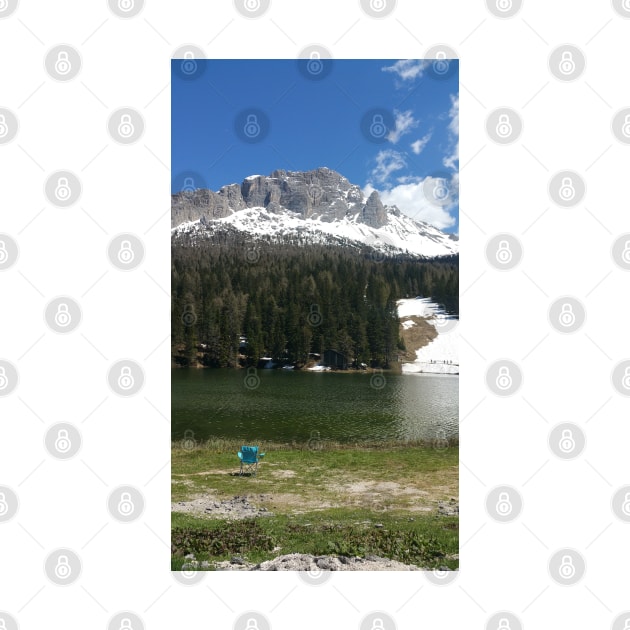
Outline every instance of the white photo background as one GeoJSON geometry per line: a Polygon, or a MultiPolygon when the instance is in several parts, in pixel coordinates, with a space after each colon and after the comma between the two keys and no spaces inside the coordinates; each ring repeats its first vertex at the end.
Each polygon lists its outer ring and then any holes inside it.
{"type": "Polygon", "coordinates": [[[630,615],[621,567],[627,565],[630,477],[627,467],[629,350],[627,332],[630,230],[625,209],[630,104],[621,61],[629,56],[630,9],[620,0],[580,8],[564,0],[545,5],[516,1],[417,4],[392,0],[298,4],[279,0],[171,4],[137,0],[42,3],[0,1],[1,88],[0,93],[0,294],[0,552],[0,617],[7,629],[40,627],[51,620],[68,628],[197,628],[216,627],[319,628],[324,623],[347,628],[410,628],[429,623],[453,628],[596,627],[623,629],[630,615]],[[336,58],[460,58],[461,354],[461,572],[447,576],[420,573],[332,574],[324,583],[310,583],[294,574],[201,574],[193,579],[169,572],[170,433],[169,366],[170,58],[185,45],[217,58],[293,58],[312,45],[325,47],[336,58]]]}

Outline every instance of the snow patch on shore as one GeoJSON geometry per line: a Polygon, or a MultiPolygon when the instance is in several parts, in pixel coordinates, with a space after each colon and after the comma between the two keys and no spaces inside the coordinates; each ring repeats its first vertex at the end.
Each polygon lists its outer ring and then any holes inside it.
{"type": "Polygon", "coordinates": [[[433,341],[416,351],[416,360],[411,363],[403,363],[402,368],[403,373],[459,374],[459,338],[457,320],[446,314],[441,306],[427,298],[398,300],[398,313],[404,328],[410,327],[410,321],[403,321],[410,316],[424,317],[436,328],[438,335],[433,341]]]}

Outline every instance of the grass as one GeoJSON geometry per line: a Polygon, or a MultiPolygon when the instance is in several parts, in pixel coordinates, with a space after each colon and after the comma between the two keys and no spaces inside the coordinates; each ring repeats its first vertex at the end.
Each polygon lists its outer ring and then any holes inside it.
{"type": "Polygon", "coordinates": [[[458,518],[437,515],[437,503],[458,497],[458,447],[439,443],[437,448],[419,443],[410,444],[344,445],[322,442],[313,449],[259,442],[262,451],[268,452],[256,477],[239,477],[236,453],[240,445],[228,440],[211,442],[188,450],[175,443],[172,449],[172,501],[186,501],[203,495],[219,501],[245,495],[252,504],[265,507],[274,515],[240,522],[181,513],[172,513],[172,560],[174,570],[182,567],[184,555],[191,552],[200,560],[224,560],[236,555],[255,563],[283,554],[296,552],[320,555],[377,555],[428,568],[446,566],[453,569],[458,566],[458,518]]]}

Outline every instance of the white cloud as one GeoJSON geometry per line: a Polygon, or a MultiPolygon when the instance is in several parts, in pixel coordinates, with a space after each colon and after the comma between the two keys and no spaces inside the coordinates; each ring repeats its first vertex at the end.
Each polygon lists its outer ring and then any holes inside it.
{"type": "Polygon", "coordinates": [[[407,165],[403,154],[397,151],[390,149],[379,151],[376,157],[376,166],[371,173],[373,179],[377,182],[382,184],[386,182],[392,173],[405,167],[407,165]]]}
{"type": "MultiPolygon", "coordinates": [[[[395,205],[406,215],[418,221],[422,221],[443,229],[451,227],[456,223],[455,217],[451,215],[451,211],[455,208],[458,196],[458,179],[455,173],[448,184],[453,196],[453,203],[443,206],[437,205],[428,199],[424,187],[425,179],[417,179],[411,182],[408,177],[406,183],[402,183],[387,190],[378,190],[380,198],[385,205],[395,205]]],[[[367,197],[375,188],[369,183],[364,189],[364,193],[367,197]]],[[[429,176],[426,180],[432,179],[429,176]]],[[[432,190],[429,185],[428,190],[432,190]]]]}
{"type": "Polygon", "coordinates": [[[387,138],[392,144],[396,144],[402,136],[408,133],[418,125],[418,121],[414,119],[411,109],[403,112],[394,109],[395,123],[395,128],[388,133],[387,138]]]}
{"type": "Polygon", "coordinates": [[[426,135],[419,139],[413,142],[410,146],[414,154],[419,155],[432,137],[432,133],[427,133],[426,135]]]}
{"type": "Polygon", "coordinates": [[[395,73],[403,82],[408,81],[412,81],[422,76],[425,65],[423,60],[405,59],[407,60],[400,60],[396,62],[391,66],[382,67],[382,71],[395,73]]]}
{"type": "Polygon", "coordinates": [[[451,108],[449,111],[449,115],[450,121],[448,127],[451,139],[450,154],[443,159],[443,163],[445,167],[457,170],[459,159],[459,96],[451,95],[451,108]]]}

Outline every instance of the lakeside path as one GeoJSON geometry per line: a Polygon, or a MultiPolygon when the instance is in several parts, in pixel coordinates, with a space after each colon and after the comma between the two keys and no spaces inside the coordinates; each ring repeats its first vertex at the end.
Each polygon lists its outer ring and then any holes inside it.
{"type": "Polygon", "coordinates": [[[445,314],[438,304],[427,298],[419,299],[404,299],[397,302],[402,335],[407,345],[412,344],[415,351],[415,360],[403,363],[401,372],[406,373],[459,374],[459,342],[458,321],[452,317],[445,314]],[[432,330],[426,330],[426,326],[431,326],[432,330]],[[425,334],[418,334],[421,330],[425,334]]]}

